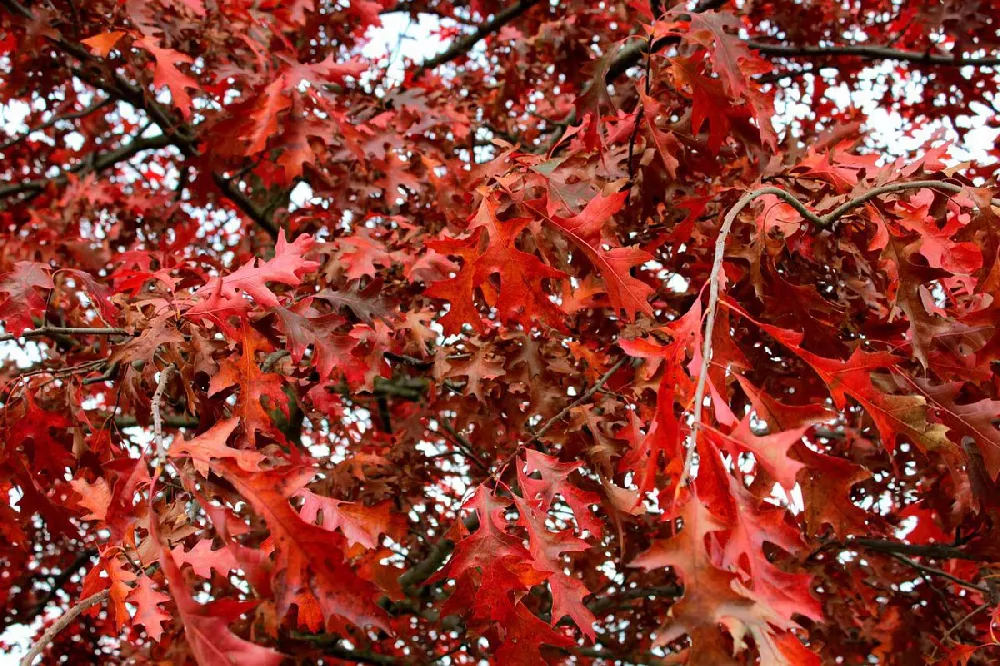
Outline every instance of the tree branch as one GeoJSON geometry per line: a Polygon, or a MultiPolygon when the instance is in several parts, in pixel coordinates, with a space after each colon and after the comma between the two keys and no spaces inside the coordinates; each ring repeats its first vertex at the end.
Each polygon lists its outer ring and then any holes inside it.
{"type": "Polygon", "coordinates": [[[20,662],[20,666],[31,666],[36,658],[43,653],[48,646],[62,630],[66,628],[76,617],[91,607],[103,602],[109,596],[109,590],[103,590],[81,601],[71,608],[52,625],[32,647],[20,662]]]}
{"type": "Polygon", "coordinates": [[[154,433],[155,455],[156,466],[160,465],[166,454],[162,430],[162,418],[161,411],[163,394],[170,380],[176,369],[174,365],[170,364],[161,370],[157,386],[152,399],[151,406],[153,421],[154,433]]]}
{"type": "MultiPolygon", "coordinates": [[[[641,40],[637,39],[620,48],[609,66],[605,76],[605,83],[611,83],[640,61],[650,49],[647,40],[641,40]]],[[[691,13],[698,14],[717,9],[726,4],[727,0],[706,0],[693,9],[691,13]]],[[[680,41],[679,37],[671,36],[658,40],[652,44],[652,52],[655,53],[671,44],[675,44],[680,41]]]]}
{"type": "Polygon", "coordinates": [[[0,186],[0,199],[27,193],[38,194],[51,184],[65,184],[69,179],[69,174],[75,174],[98,173],[132,157],[143,151],[163,148],[173,143],[165,134],[153,137],[138,137],[117,148],[83,160],[56,176],[31,180],[0,186]]]}
{"type": "Polygon", "coordinates": [[[406,663],[390,655],[384,655],[369,651],[357,650],[348,649],[338,645],[334,645],[324,648],[323,653],[328,656],[343,660],[364,664],[385,665],[406,663]]]}
{"type": "Polygon", "coordinates": [[[897,61],[939,66],[960,66],[991,67],[1000,66],[1000,57],[972,57],[959,54],[947,54],[909,51],[874,45],[802,46],[798,45],[765,43],[750,40],[746,42],[747,47],[766,55],[792,58],[797,57],[859,57],[864,59],[897,61]]]}
{"type": "Polygon", "coordinates": [[[538,0],[520,0],[497,14],[493,18],[478,26],[473,32],[458,39],[447,49],[440,54],[423,62],[415,71],[413,78],[418,79],[426,72],[460,57],[468,53],[482,39],[494,33],[523,14],[538,2],[538,0]]]}
{"type": "Polygon", "coordinates": [[[604,375],[600,377],[596,383],[574,401],[567,405],[558,413],[547,421],[534,433],[531,441],[535,441],[542,437],[547,431],[563,418],[575,407],[587,401],[602,388],[621,367],[631,359],[628,357],[624,357],[614,364],[604,375]]]}
{"type": "Polygon", "coordinates": [[[856,538],[845,542],[840,542],[834,545],[847,549],[862,548],[874,552],[889,554],[896,554],[913,557],[926,557],[936,559],[956,559],[975,562],[990,561],[989,559],[966,552],[956,546],[944,544],[909,544],[896,541],[872,538],[856,538]]]}
{"type": "MultiPolygon", "coordinates": [[[[432,546],[426,557],[406,571],[397,579],[400,585],[407,594],[412,594],[443,565],[454,549],[455,542],[445,537],[432,546]]],[[[468,531],[476,531],[479,527],[480,523],[478,514],[472,513],[461,519],[468,531]]]]}
{"type": "MultiPolygon", "coordinates": [[[[89,548],[80,553],[71,564],[61,569],[60,573],[53,576],[51,582],[47,582],[48,588],[38,602],[22,615],[20,613],[16,618],[16,624],[27,625],[37,616],[42,613],[51,601],[55,598],[57,594],[81,568],[90,563],[92,559],[97,553],[97,549],[89,548]]],[[[7,625],[0,623],[0,632],[6,631],[7,625]]]]}
{"type": "Polygon", "coordinates": [[[55,115],[48,120],[34,127],[30,128],[21,134],[10,138],[0,145],[0,151],[4,151],[26,140],[33,134],[50,128],[60,121],[77,119],[82,118],[113,103],[113,98],[105,98],[79,111],[61,115],[55,115]]]}
{"type": "Polygon", "coordinates": [[[958,585],[981,593],[988,596],[990,595],[990,590],[983,586],[977,585],[940,569],[924,565],[898,553],[886,553],[892,558],[926,575],[940,577],[950,581],[958,585]]]}
{"type": "Polygon", "coordinates": [[[639,599],[662,597],[669,597],[674,598],[682,596],[684,592],[683,586],[676,584],[643,588],[638,588],[623,590],[616,594],[599,597],[590,601],[585,604],[588,609],[596,615],[612,609],[624,602],[639,599]]]}
{"type": "Polygon", "coordinates": [[[0,342],[16,340],[23,338],[27,339],[39,337],[51,337],[79,335],[114,336],[132,337],[134,333],[122,328],[101,328],[44,326],[36,329],[24,331],[20,335],[10,334],[0,335],[0,342]]]}
{"type": "MultiPolygon", "coordinates": [[[[767,55],[790,57],[816,56],[839,57],[859,57],[875,60],[879,59],[909,62],[920,64],[944,66],[962,66],[991,67],[1000,65],[1000,57],[971,57],[959,55],[937,54],[907,51],[884,46],[867,45],[819,46],[801,46],[782,44],[769,44],[751,40],[746,42],[747,46],[767,55]]],[[[635,40],[622,47],[609,66],[604,82],[611,83],[640,61],[649,49],[645,40],[635,40]]],[[[695,14],[717,9],[725,4],[727,0],[709,0],[693,10],[695,14]]],[[[675,36],[669,36],[653,42],[652,49],[654,53],[681,40],[675,36]]]]}
{"type": "MultiPolygon", "coordinates": [[[[164,135],[145,141],[156,142],[156,148],[174,144],[188,158],[197,154],[197,140],[193,128],[187,123],[174,121],[169,111],[148,96],[142,88],[131,83],[116,71],[112,72],[110,82],[80,69],[75,72],[77,76],[91,85],[102,90],[112,98],[125,102],[137,109],[143,110],[160,128],[164,135]]],[[[277,238],[279,230],[273,219],[272,214],[254,203],[233,181],[218,173],[212,173],[213,180],[225,196],[273,238],[277,238]]],[[[101,63],[79,44],[58,37],[54,37],[50,40],[63,52],[85,62],[101,63]]],[[[0,0],[12,13],[20,14],[26,20],[34,20],[35,16],[29,9],[15,0],[0,0]]],[[[50,182],[62,183],[66,181],[48,179],[19,184],[21,191],[40,191],[50,182]]],[[[12,186],[0,189],[0,198],[18,193],[9,191],[12,186]]],[[[109,162],[95,171],[111,166],[115,162],[109,162]]]]}

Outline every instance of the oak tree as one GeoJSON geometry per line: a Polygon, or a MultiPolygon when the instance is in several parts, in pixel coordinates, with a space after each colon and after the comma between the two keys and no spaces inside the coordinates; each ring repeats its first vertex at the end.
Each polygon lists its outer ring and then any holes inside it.
{"type": "Polygon", "coordinates": [[[0,626],[31,628],[21,663],[328,664],[980,664],[1000,658],[1000,487],[1000,202],[993,199],[997,149],[969,142],[969,127],[989,125],[998,101],[1000,2],[993,0],[619,1],[539,0],[0,0],[0,103],[8,122],[0,149],[0,626]],[[389,14],[425,20],[445,46],[424,60],[364,49],[389,14]],[[872,132],[865,107],[891,119],[895,129],[872,132]],[[957,149],[973,147],[979,161],[959,164],[957,149]]]}

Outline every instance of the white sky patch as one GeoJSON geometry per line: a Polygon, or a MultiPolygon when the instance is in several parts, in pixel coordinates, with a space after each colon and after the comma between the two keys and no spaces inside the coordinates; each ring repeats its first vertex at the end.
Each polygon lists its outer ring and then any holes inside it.
{"type": "Polygon", "coordinates": [[[381,61],[382,67],[388,67],[388,76],[397,82],[402,80],[407,60],[416,62],[420,62],[436,55],[445,50],[447,43],[441,40],[435,33],[441,24],[441,20],[432,16],[422,15],[416,20],[405,12],[382,15],[382,26],[369,31],[370,42],[362,49],[362,56],[374,61],[381,61]]]}

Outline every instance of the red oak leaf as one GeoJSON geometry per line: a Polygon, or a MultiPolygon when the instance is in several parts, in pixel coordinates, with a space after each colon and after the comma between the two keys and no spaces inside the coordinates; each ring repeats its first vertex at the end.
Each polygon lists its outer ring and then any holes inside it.
{"type": "Polygon", "coordinates": [[[626,319],[634,319],[637,313],[651,314],[652,309],[647,300],[654,290],[648,284],[631,276],[630,270],[647,262],[652,256],[636,247],[620,247],[609,231],[607,221],[623,207],[628,192],[620,192],[607,197],[600,195],[592,199],[580,213],[570,218],[547,217],[548,221],[560,230],[582,251],[601,274],[612,306],[616,313],[623,312],[626,319]]]}
{"type": "Polygon", "coordinates": [[[330,631],[346,622],[361,627],[371,626],[390,631],[387,614],[374,603],[380,592],[374,584],[359,577],[345,559],[343,537],[302,519],[289,503],[289,499],[299,493],[316,474],[311,469],[291,468],[266,472],[248,473],[229,461],[216,464],[215,469],[232,483],[264,520],[269,528],[276,547],[274,582],[278,614],[284,616],[303,594],[317,602],[330,631]]]}
{"type": "Polygon", "coordinates": [[[231,571],[239,568],[239,564],[230,549],[226,547],[218,549],[213,549],[213,543],[211,539],[204,539],[199,541],[189,550],[185,551],[183,546],[177,546],[171,550],[171,557],[181,566],[190,565],[195,574],[206,579],[210,578],[213,570],[219,575],[228,576],[231,571]]]}
{"type": "Polygon", "coordinates": [[[235,665],[264,666],[278,666],[284,658],[279,652],[243,639],[234,634],[228,626],[238,617],[258,605],[255,601],[239,602],[227,599],[216,601],[207,605],[201,605],[189,596],[183,575],[170,553],[163,545],[156,519],[151,523],[151,537],[159,553],[159,561],[185,631],[185,637],[195,661],[201,666],[235,665]]]}
{"type": "Polygon", "coordinates": [[[313,246],[313,239],[307,235],[299,235],[293,243],[288,243],[282,231],[277,241],[273,259],[263,261],[253,260],[226,276],[214,278],[194,293],[196,301],[186,312],[186,316],[209,315],[219,318],[232,314],[243,316],[249,308],[249,302],[244,298],[244,294],[251,296],[258,305],[267,308],[280,306],[279,298],[266,284],[272,282],[293,286],[301,284],[302,275],[319,268],[319,263],[304,258],[313,246]]]}
{"type": "MultiPolygon", "coordinates": [[[[268,399],[268,408],[282,410],[287,417],[287,398],[283,390],[284,384],[281,375],[262,371],[257,361],[257,353],[267,341],[251,326],[244,326],[242,338],[242,354],[237,359],[227,358],[220,366],[218,373],[213,376],[209,384],[209,395],[214,395],[232,387],[238,388],[239,392],[235,408],[239,423],[243,428],[246,441],[252,445],[258,432],[274,434],[276,429],[262,399],[268,399]]],[[[242,459],[241,464],[248,465],[256,461],[252,454],[242,459]]],[[[229,435],[220,429],[213,437],[223,436],[222,443],[229,435]]],[[[204,454],[200,456],[202,462],[211,454],[204,454]]],[[[233,425],[231,420],[227,425],[233,425]]]]}
{"type": "Polygon", "coordinates": [[[0,293],[7,296],[0,301],[0,318],[5,330],[15,335],[20,335],[26,330],[34,326],[34,318],[39,317],[44,313],[46,301],[41,290],[53,289],[54,285],[48,267],[42,264],[31,262],[17,262],[13,271],[5,275],[0,283],[0,293]]]}
{"type": "Polygon", "coordinates": [[[384,535],[398,536],[401,523],[399,515],[394,513],[390,503],[386,502],[371,507],[321,496],[309,491],[303,491],[297,496],[303,499],[300,515],[302,519],[312,524],[318,524],[328,530],[340,530],[351,544],[359,544],[368,549],[373,549],[379,546],[379,536],[384,535]]]}
{"type": "Polygon", "coordinates": [[[142,625],[150,638],[158,643],[163,633],[163,624],[171,619],[171,615],[160,608],[159,604],[169,602],[171,597],[155,589],[153,579],[145,575],[139,578],[136,585],[128,595],[128,601],[136,606],[136,613],[132,620],[133,624],[142,625]]]}
{"type": "Polygon", "coordinates": [[[185,119],[190,118],[192,114],[192,99],[188,93],[189,89],[202,90],[196,80],[178,69],[177,64],[193,65],[194,61],[191,57],[172,49],[162,49],[153,40],[146,38],[141,38],[134,43],[146,50],[154,57],[154,86],[158,87],[165,86],[169,89],[174,106],[180,110],[185,119]]]}
{"type": "Polygon", "coordinates": [[[190,458],[194,463],[196,470],[207,477],[209,467],[213,460],[231,459],[241,468],[248,471],[256,471],[264,456],[258,452],[238,449],[228,446],[226,442],[241,422],[239,418],[230,418],[215,425],[207,431],[193,439],[176,441],[172,444],[169,453],[172,458],[190,458]]]}

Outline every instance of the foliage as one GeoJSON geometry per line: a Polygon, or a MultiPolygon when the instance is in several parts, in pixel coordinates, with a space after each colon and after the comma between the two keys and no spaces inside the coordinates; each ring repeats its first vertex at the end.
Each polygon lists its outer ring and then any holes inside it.
{"type": "Polygon", "coordinates": [[[26,114],[0,147],[0,315],[5,330],[0,393],[0,623],[35,627],[34,649],[51,663],[718,664],[993,663],[996,645],[1000,447],[1000,226],[991,196],[994,166],[955,164],[937,137],[918,156],[890,157],[863,129],[863,114],[827,92],[875,87],[907,133],[944,126],[962,137],[969,112],[995,103],[999,4],[988,0],[749,2],[504,2],[268,0],[0,0],[4,109],[26,114]],[[424,63],[362,57],[370,32],[391,12],[434,17],[445,51],[424,63]]]}

